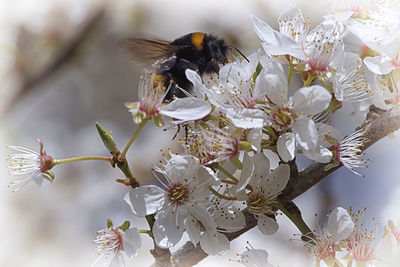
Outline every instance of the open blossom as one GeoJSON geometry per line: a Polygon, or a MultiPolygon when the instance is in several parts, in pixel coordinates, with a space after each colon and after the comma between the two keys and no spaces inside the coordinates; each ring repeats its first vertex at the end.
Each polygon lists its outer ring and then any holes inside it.
{"type": "Polygon", "coordinates": [[[329,72],[332,64],[341,59],[344,51],[344,45],[341,36],[343,29],[343,25],[334,19],[324,21],[310,32],[308,32],[308,26],[309,22],[305,20],[300,9],[294,5],[290,5],[287,10],[281,13],[279,20],[280,31],[275,31],[265,22],[254,16],[252,18],[254,30],[262,41],[262,45],[266,53],[273,56],[279,56],[281,62],[288,62],[288,58],[284,59],[286,55],[290,56],[297,59],[297,63],[305,64],[303,70],[307,72],[310,71],[317,74],[329,72]]]}
{"type": "Polygon", "coordinates": [[[357,54],[350,53],[345,53],[344,58],[344,62],[335,68],[339,72],[332,77],[333,84],[333,88],[335,95],[336,99],[342,102],[362,102],[367,100],[371,98],[373,94],[372,88],[374,85],[374,76],[363,65],[362,61],[357,54]]]}
{"type": "Polygon", "coordinates": [[[372,224],[370,229],[366,227],[365,214],[365,210],[356,212],[350,210],[350,214],[355,226],[353,231],[347,239],[345,243],[348,254],[347,258],[350,267],[353,261],[361,266],[365,266],[372,263],[376,260],[375,253],[376,248],[375,239],[375,224],[372,224]]]}
{"type": "MultiPolygon", "coordinates": [[[[316,148],[318,143],[318,133],[314,122],[310,117],[320,113],[327,109],[332,97],[330,93],[324,88],[318,85],[311,86],[298,89],[290,100],[288,100],[287,91],[287,81],[282,79],[283,73],[276,70],[273,72],[277,74],[268,74],[268,70],[269,66],[263,66],[266,68],[265,81],[267,88],[267,96],[271,102],[266,104],[265,109],[270,118],[270,125],[279,132],[284,132],[291,128],[292,132],[288,132],[285,138],[295,140],[297,144],[305,150],[312,150],[316,148]]],[[[284,161],[293,160],[295,153],[295,145],[286,146],[287,142],[278,142],[278,153],[283,156],[282,152],[291,149],[284,155],[284,161]]],[[[272,67],[276,69],[278,67],[272,67]]]]}
{"type": "Polygon", "coordinates": [[[253,80],[254,73],[259,60],[256,52],[248,57],[249,62],[244,60],[231,63],[225,65],[220,69],[218,77],[213,79],[213,84],[209,85],[209,88],[203,84],[199,75],[195,72],[191,70],[186,70],[186,76],[193,84],[197,91],[205,92],[210,101],[214,106],[223,111],[236,127],[245,129],[252,128],[260,128],[264,126],[264,120],[265,114],[260,110],[257,102],[265,99],[265,87],[259,79],[253,80]]]}
{"type": "Polygon", "coordinates": [[[268,255],[267,251],[259,249],[249,248],[251,249],[248,249],[240,255],[240,260],[237,262],[246,266],[247,267],[272,267],[273,265],[268,262],[268,255]]]}
{"type": "Polygon", "coordinates": [[[381,109],[387,110],[391,108],[395,105],[399,103],[400,103],[400,81],[398,80],[393,79],[392,75],[389,75],[388,79],[383,78],[379,79],[377,84],[378,88],[377,92],[374,96],[372,100],[372,103],[376,106],[381,109]]]}
{"type": "Polygon", "coordinates": [[[44,178],[50,181],[54,181],[54,174],[50,170],[53,166],[53,159],[51,156],[47,155],[40,140],[38,140],[40,144],[40,152],[38,153],[34,151],[27,148],[16,146],[8,146],[8,147],[22,153],[12,154],[7,158],[8,164],[8,169],[11,176],[19,177],[14,181],[10,182],[9,186],[13,188],[13,191],[17,191],[23,187],[32,180],[34,180],[40,186],[44,178]]]}
{"type": "Polygon", "coordinates": [[[319,266],[320,262],[323,261],[330,267],[339,266],[343,266],[336,257],[336,247],[340,244],[338,243],[346,239],[347,239],[354,229],[354,224],[351,217],[345,209],[338,207],[331,212],[328,219],[328,232],[325,232],[324,229],[319,229],[319,231],[315,232],[311,235],[307,236],[308,241],[306,242],[306,246],[311,254],[315,257],[316,262],[316,266],[319,266]]]}
{"type": "MultiPolygon", "coordinates": [[[[117,228],[113,229],[112,224],[107,226],[107,228],[97,232],[97,238],[93,242],[95,245],[96,250],[99,255],[97,259],[92,265],[92,267],[102,260],[104,261],[104,266],[113,267],[124,267],[125,265],[124,254],[131,258],[135,257],[138,253],[141,246],[141,239],[137,229],[134,227],[126,229],[117,228]]],[[[129,227],[129,223],[125,225],[129,227]]]]}
{"type": "Polygon", "coordinates": [[[153,119],[157,125],[162,125],[162,115],[175,119],[179,122],[191,121],[200,119],[208,115],[211,111],[211,106],[209,102],[195,97],[178,98],[169,103],[163,103],[165,97],[169,89],[165,87],[162,81],[156,79],[156,75],[147,74],[146,76],[141,78],[139,85],[139,102],[130,102],[125,104],[133,116],[134,123],[139,123],[145,119],[153,119]]]}
{"type": "Polygon", "coordinates": [[[247,173],[241,176],[238,185],[232,188],[233,194],[236,195],[238,199],[246,201],[246,205],[249,212],[255,215],[258,221],[258,228],[263,234],[270,235],[274,234],[278,230],[279,226],[276,221],[276,220],[270,216],[275,214],[272,207],[275,199],[282,191],[285,188],[290,177],[290,167],[286,164],[282,164],[271,172],[269,160],[263,153],[259,153],[251,158],[245,154],[243,161],[244,168],[242,169],[242,173],[247,173]],[[249,185],[253,190],[246,194],[245,189],[249,185]]]}
{"type": "Polygon", "coordinates": [[[128,193],[124,198],[135,215],[140,216],[155,214],[156,220],[152,229],[155,241],[157,245],[163,248],[172,247],[180,241],[184,230],[184,224],[187,218],[191,215],[204,226],[208,233],[216,234],[216,225],[206,208],[208,207],[211,194],[208,187],[218,182],[212,170],[206,167],[199,165],[199,160],[192,156],[173,155],[166,164],[156,170],[163,175],[168,182],[166,184],[161,181],[164,185],[164,189],[153,185],[146,185],[135,188],[128,193]]]}

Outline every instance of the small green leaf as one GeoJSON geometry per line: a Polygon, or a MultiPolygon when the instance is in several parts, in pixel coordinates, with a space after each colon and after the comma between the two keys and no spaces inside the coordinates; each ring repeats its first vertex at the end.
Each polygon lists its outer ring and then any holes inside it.
{"type": "Polygon", "coordinates": [[[263,68],[263,67],[259,62],[258,65],[257,65],[255,73],[253,75],[253,80],[255,83],[256,79],[263,68]]]}
{"type": "Polygon", "coordinates": [[[130,222],[128,221],[126,221],[117,228],[119,229],[125,232],[125,231],[129,229],[130,225],[130,222]]]}
{"type": "Polygon", "coordinates": [[[111,219],[107,219],[107,228],[112,228],[113,227],[113,223],[111,219]]]}
{"type": "Polygon", "coordinates": [[[328,164],[324,167],[324,171],[328,171],[333,168],[339,166],[340,162],[336,161],[333,162],[328,164]]]}
{"type": "Polygon", "coordinates": [[[250,143],[246,141],[240,141],[239,144],[239,150],[242,151],[248,151],[252,150],[252,147],[251,143],[250,143]]]}
{"type": "Polygon", "coordinates": [[[119,150],[111,134],[104,129],[100,124],[96,122],[96,127],[101,138],[104,144],[107,149],[111,154],[115,154],[119,152],[119,150]]]}

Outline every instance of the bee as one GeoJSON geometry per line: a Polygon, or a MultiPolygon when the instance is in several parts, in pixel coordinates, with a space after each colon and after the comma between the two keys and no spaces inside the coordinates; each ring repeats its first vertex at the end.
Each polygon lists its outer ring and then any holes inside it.
{"type": "Polygon", "coordinates": [[[181,98],[187,95],[181,88],[190,93],[192,86],[191,82],[187,79],[185,73],[186,69],[190,69],[195,71],[200,75],[219,72],[219,65],[228,63],[228,53],[232,48],[239,52],[247,61],[247,59],[236,47],[229,45],[223,40],[212,35],[200,32],[192,32],[176,39],[171,42],[153,39],[135,38],[137,37],[127,39],[124,44],[125,48],[134,60],[146,64],[151,64],[153,69],[153,80],[157,83],[161,82],[165,88],[169,88],[164,100],[166,102],[172,101],[175,98],[181,98]]]}

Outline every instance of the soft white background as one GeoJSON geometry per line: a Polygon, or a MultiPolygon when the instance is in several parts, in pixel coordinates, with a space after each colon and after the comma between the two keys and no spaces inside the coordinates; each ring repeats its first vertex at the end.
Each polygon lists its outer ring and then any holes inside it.
{"type": "MultiPolygon", "coordinates": [[[[0,111],[0,133],[1,157],[5,158],[11,151],[3,148],[8,144],[19,145],[37,149],[36,137],[42,139],[49,154],[59,158],[82,155],[107,155],[97,134],[94,122],[99,121],[107,130],[111,130],[120,147],[124,146],[135,128],[130,115],[123,106],[123,102],[136,100],[138,79],[141,74],[141,67],[129,61],[118,45],[118,41],[140,31],[162,39],[171,40],[189,32],[198,31],[213,33],[233,43],[246,54],[258,48],[259,42],[251,27],[249,16],[253,13],[276,27],[278,14],[290,3],[285,0],[273,1],[261,0],[177,1],[109,1],[106,18],[78,55],[59,71],[27,93],[10,102],[18,92],[20,80],[14,69],[16,35],[21,26],[36,37],[50,30],[66,39],[74,33],[90,11],[99,5],[101,1],[20,0],[16,1],[0,0],[0,111]]],[[[123,174],[103,162],[87,162],[55,167],[56,179],[52,185],[46,181],[40,189],[33,182],[14,194],[7,186],[11,178],[7,175],[6,164],[3,160],[0,166],[0,266],[12,267],[89,266],[97,258],[91,242],[96,231],[105,227],[106,218],[110,218],[118,225],[128,218],[141,228],[147,228],[144,220],[131,216],[121,199],[129,189],[113,181],[123,174]]],[[[342,168],[326,179],[324,183],[313,188],[295,201],[303,212],[305,220],[314,228],[316,221],[314,214],[319,213],[318,220],[322,223],[328,210],[338,205],[358,209],[368,208],[367,216],[376,217],[382,227],[388,218],[397,219],[400,215],[398,204],[400,200],[399,173],[399,136],[383,140],[368,150],[367,156],[373,160],[368,169],[359,170],[367,176],[364,180],[342,168]]],[[[198,265],[205,266],[215,265],[228,266],[234,265],[235,255],[244,251],[248,240],[254,248],[265,248],[270,254],[270,263],[281,266],[312,266],[300,241],[289,241],[297,231],[285,217],[278,216],[281,227],[274,237],[263,237],[258,230],[254,229],[232,242],[232,251],[221,257],[210,257],[198,265]]],[[[173,131],[164,131],[148,124],[134,144],[128,155],[134,173],[142,183],[152,183],[150,164],[157,161],[160,155],[159,149],[168,147],[173,131]]],[[[311,16],[312,26],[321,21],[327,5],[321,1],[293,1],[298,3],[306,16],[311,16]]],[[[362,118],[350,115],[351,109],[338,112],[335,117],[335,125],[346,135],[362,118]]],[[[52,47],[40,46],[39,52],[23,59],[27,69],[33,71],[40,70],[41,62],[51,57],[52,47]]],[[[143,245],[140,255],[135,259],[128,262],[128,266],[151,265],[152,259],[148,251],[152,242],[143,235],[143,245]]],[[[34,46],[34,38],[24,43],[28,47],[34,46]]]]}

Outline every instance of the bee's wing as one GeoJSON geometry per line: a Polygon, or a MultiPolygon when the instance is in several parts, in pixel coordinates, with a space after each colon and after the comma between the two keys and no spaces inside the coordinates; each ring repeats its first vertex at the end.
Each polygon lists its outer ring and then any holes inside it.
{"type": "Polygon", "coordinates": [[[124,46],[132,58],[133,60],[146,64],[150,64],[158,60],[163,59],[170,58],[177,51],[182,47],[176,46],[171,45],[171,43],[167,41],[148,39],[141,38],[137,38],[133,37],[128,39],[124,42],[124,46]]]}

